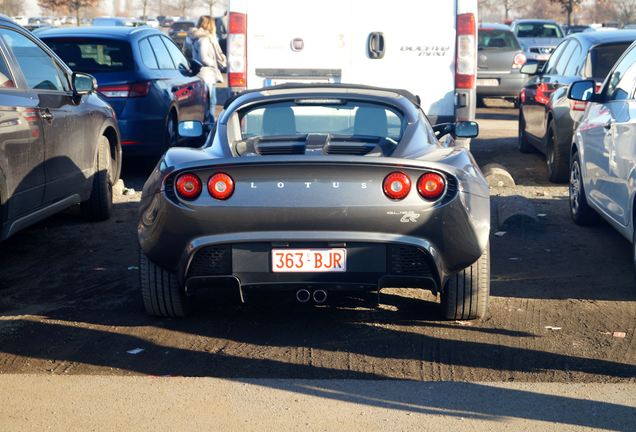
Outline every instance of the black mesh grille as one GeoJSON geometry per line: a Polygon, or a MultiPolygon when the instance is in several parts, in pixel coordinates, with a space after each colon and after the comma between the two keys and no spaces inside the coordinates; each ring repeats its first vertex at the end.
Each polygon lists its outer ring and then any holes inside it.
{"type": "Polygon", "coordinates": [[[458,183],[456,178],[450,175],[446,175],[446,184],[447,190],[442,200],[442,204],[445,204],[453,200],[457,194],[458,190],[458,183]]]}
{"type": "Polygon", "coordinates": [[[432,275],[427,254],[416,247],[404,245],[390,245],[388,248],[388,267],[391,275],[433,276],[432,275]]]}
{"type": "Polygon", "coordinates": [[[375,145],[368,146],[352,145],[337,145],[329,144],[325,149],[325,154],[342,155],[365,155],[375,148],[375,145]]]}
{"type": "Polygon", "coordinates": [[[165,193],[168,198],[174,201],[178,200],[177,199],[174,187],[174,181],[175,177],[174,175],[170,175],[165,181],[164,186],[165,193]]]}
{"type": "Polygon", "coordinates": [[[232,252],[230,246],[217,246],[213,247],[206,247],[197,252],[192,261],[188,273],[188,277],[201,276],[224,275],[230,275],[232,272],[232,252]]]}

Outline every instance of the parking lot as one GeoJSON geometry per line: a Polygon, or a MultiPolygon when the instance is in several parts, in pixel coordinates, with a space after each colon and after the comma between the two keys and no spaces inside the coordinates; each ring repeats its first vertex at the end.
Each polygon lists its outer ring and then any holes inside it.
{"type": "Polygon", "coordinates": [[[378,306],[354,299],[343,299],[327,306],[301,307],[293,299],[277,297],[240,306],[233,298],[202,297],[196,315],[184,320],[150,318],[144,313],[138,287],[137,207],[147,168],[140,160],[125,160],[123,177],[128,194],[117,193],[114,217],[105,223],[88,224],[74,208],[25,230],[0,245],[0,373],[191,376],[231,378],[323,378],[500,381],[613,382],[636,381],[636,293],[630,244],[607,225],[581,229],[570,221],[566,187],[547,183],[544,158],[537,154],[522,155],[516,149],[516,110],[503,107],[479,109],[480,137],[471,146],[479,165],[496,162],[509,169],[517,183],[514,193],[529,197],[540,215],[538,226],[510,228],[503,235],[491,233],[492,257],[492,295],[489,316],[481,322],[442,322],[431,294],[398,288],[384,291],[378,306]]]}

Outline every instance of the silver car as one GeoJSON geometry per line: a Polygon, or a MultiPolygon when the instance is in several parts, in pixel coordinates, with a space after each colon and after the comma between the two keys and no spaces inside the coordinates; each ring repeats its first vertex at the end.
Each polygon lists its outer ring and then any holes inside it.
{"type": "Polygon", "coordinates": [[[526,54],[527,59],[535,61],[541,66],[547,62],[551,54],[564,37],[564,33],[560,26],[555,22],[550,20],[534,20],[526,19],[524,20],[515,20],[511,25],[511,29],[515,34],[526,54]]]}
{"type": "Polygon", "coordinates": [[[598,93],[594,92],[595,84],[593,80],[579,81],[571,85],[568,96],[573,100],[588,103],[584,115],[575,133],[571,155],[570,182],[570,205],[572,217],[577,224],[585,225],[593,223],[601,216],[623,235],[634,243],[634,258],[636,264],[636,246],[635,229],[636,209],[635,204],[636,192],[636,43],[635,42],[622,56],[611,71],[598,93]]]}

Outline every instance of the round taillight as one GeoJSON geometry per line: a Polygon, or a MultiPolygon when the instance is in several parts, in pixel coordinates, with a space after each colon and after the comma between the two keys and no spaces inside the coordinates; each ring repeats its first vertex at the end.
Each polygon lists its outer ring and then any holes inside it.
{"type": "Polygon", "coordinates": [[[512,68],[515,69],[520,69],[527,61],[525,54],[521,53],[517,53],[519,54],[516,54],[513,60],[512,68]]]}
{"type": "Polygon", "coordinates": [[[426,173],[419,178],[417,186],[418,191],[420,195],[424,198],[428,200],[435,200],[441,197],[445,190],[445,181],[444,177],[439,174],[435,173],[426,173]]]}
{"type": "Polygon", "coordinates": [[[178,176],[176,180],[176,188],[178,195],[182,198],[187,200],[191,200],[195,199],[200,195],[202,188],[201,182],[198,176],[190,173],[186,173],[178,176]]]}
{"type": "Polygon", "coordinates": [[[411,187],[411,180],[405,173],[401,172],[393,172],[386,176],[383,182],[383,190],[386,196],[392,199],[396,200],[400,200],[405,198],[409,194],[411,187]]]}
{"type": "Polygon", "coordinates": [[[232,178],[227,174],[223,173],[217,173],[210,177],[208,181],[208,190],[211,196],[216,199],[221,200],[226,200],[233,194],[234,190],[234,182],[232,178]]]}

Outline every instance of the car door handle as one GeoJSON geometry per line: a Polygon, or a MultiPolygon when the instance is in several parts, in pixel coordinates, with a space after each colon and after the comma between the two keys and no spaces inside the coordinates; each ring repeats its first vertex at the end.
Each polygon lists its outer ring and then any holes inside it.
{"type": "Polygon", "coordinates": [[[384,36],[382,32],[371,32],[368,37],[368,46],[367,46],[369,58],[374,59],[380,59],[384,57],[385,49],[385,45],[384,36]]]}
{"type": "Polygon", "coordinates": [[[54,117],[52,113],[47,109],[43,109],[39,111],[40,113],[40,117],[44,120],[48,121],[52,121],[54,117]]]}

